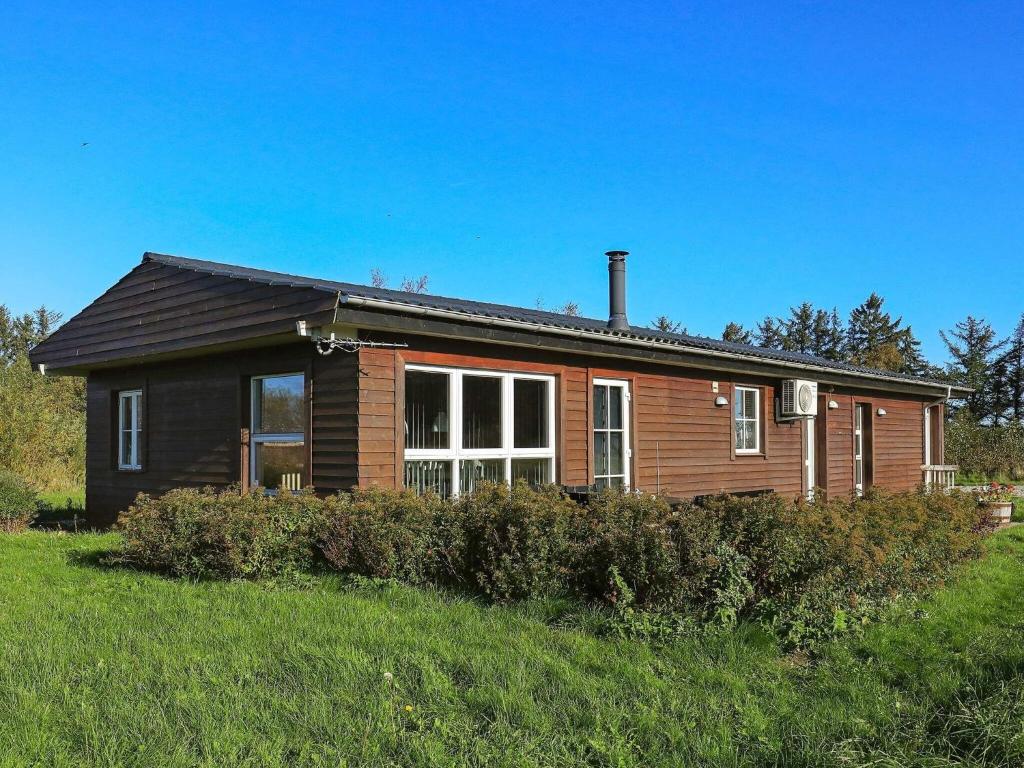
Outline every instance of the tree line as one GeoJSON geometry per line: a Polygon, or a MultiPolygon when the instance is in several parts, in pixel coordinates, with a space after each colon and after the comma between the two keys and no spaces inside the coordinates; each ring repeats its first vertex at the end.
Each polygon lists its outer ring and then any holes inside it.
{"type": "MultiPolygon", "coordinates": [[[[791,308],[786,316],[768,315],[751,330],[736,322],[728,323],[720,336],[725,341],[807,354],[829,360],[931,379],[974,390],[971,394],[950,403],[949,414],[980,424],[996,426],[1024,422],[1024,313],[1010,334],[1002,338],[988,321],[970,315],[950,329],[939,332],[950,358],[944,365],[936,365],[926,359],[911,326],[886,310],[884,298],[873,292],[865,301],[853,309],[845,320],[836,308],[824,309],[807,302],[791,308]]],[[[665,332],[686,333],[681,325],[666,316],[659,316],[649,326],[665,332]]]]}
{"type": "Polygon", "coordinates": [[[60,321],[60,315],[43,307],[16,317],[4,305],[0,305],[0,469],[7,469],[25,478],[41,491],[71,492],[81,487],[84,481],[85,435],[85,388],[83,379],[75,377],[44,377],[31,370],[27,354],[33,346],[47,337],[60,321]]]}

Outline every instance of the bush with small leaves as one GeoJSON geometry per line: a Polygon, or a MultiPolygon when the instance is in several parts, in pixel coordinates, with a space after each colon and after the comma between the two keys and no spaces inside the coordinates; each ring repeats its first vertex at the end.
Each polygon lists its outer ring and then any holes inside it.
{"type": "Polygon", "coordinates": [[[501,602],[560,593],[568,590],[571,585],[571,569],[578,541],[580,508],[554,485],[535,489],[521,481],[512,485],[481,483],[472,493],[461,496],[455,501],[458,517],[462,522],[464,549],[462,567],[464,578],[492,599],[501,602]]]}
{"type": "Polygon", "coordinates": [[[39,501],[35,492],[27,482],[16,474],[0,469],[0,533],[17,533],[25,530],[37,516],[39,501]]]}
{"type": "Polygon", "coordinates": [[[313,538],[322,516],[323,502],[311,493],[293,494],[284,489],[275,496],[266,495],[260,487],[243,494],[235,489],[223,490],[205,489],[175,489],[156,498],[140,493],[134,503],[119,518],[117,525],[124,543],[116,559],[127,565],[188,578],[256,578],[285,576],[309,570],[314,562],[313,538]]]}

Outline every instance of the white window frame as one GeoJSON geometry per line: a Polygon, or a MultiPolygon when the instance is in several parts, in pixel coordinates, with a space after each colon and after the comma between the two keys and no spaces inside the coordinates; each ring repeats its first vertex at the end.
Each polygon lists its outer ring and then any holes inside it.
{"type": "Polygon", "coordinates": [[[865,483],[864,442],[864,410],[862,410],[863,405],[855,402],[854,405],[854,489],[855,493],[858,497],[863,496],[865,483]],[[860,482],[857,482],[857,474],[858,464],[860,469],[860,482]]]}
{"type": "Polygon", "coordinates": [[[415,364],[407,364],[404,370],[447,375],[449,379],[448,393],[449,435],[449,447],[445,449],[405,449],[403,459],[403,477],[404,462],[425,460],[448,461],[452,463],[451,482],[452,496],[459,494],[461,487],[461,461],[477,459],[505,459],[504,475],[507,483],[512,481],[512,459],[547,459],[549,482],[556,482],[555,462],[557,437],[555,430],[555,393],[556,381],[553,375],[485,369],[474,369],[415,364]],[[465,375],[500,379],[502,388],[501,418],[502,446],[498,448],[468,449],[462,446],[462,385],[465,375]],[[514,384],[517,379],[547,382],[547,422],[548,446],[544,448],[515,448],[514,443],[514,384]]]}
{"type": "MultiPolygon", "coordinates": [[[[258,420],[256,409],[258,401],[256,395],[257,387],[262,380],[295,376],[302,377],[305,399],[305,374],[300,371],[287,372],[252,376],[250,383],[250,415],[249,430],[250,438],[249,461],[249,482],[252,487],[258,485],[256,474],[257,445],[268,443],[298,443],[305,447],[305,432],[289,433],[256,433],[254,427],[258,420]]],[[[303,475],[307,474],[309,470],[304,461],[303,475]]],[[[276,493],[276,489],[266,489],[268,493],[276,493]]],[[[305,483],[305,476],[300,479],[300,486],[305,483]]]]}
{"type": "Polygon", "coordinates": [[[735,385],[734,392],[733,417],[734,421],[732,438],[734,451],[738,455],[756,455],[761,453],[762,410],[761,397],[761,388],[743,385],[735,385]],[[736,424],[753,422],[755,427],[754,433],[755,437],[755,448],[740,448],[736,446],[737,438],[736,424]],[[755,396],[754,417],[747,416],[741,417],[736,415],[736,407],[744,401],[743,392],[753,392],[755,396]]]}
{"type": "Polygon", "coordinates": [[[118,393],[118,441],[117,445],[118,469],[128,471],[137,471],[142,469],[140,453],[141,423],[141,413],[142,389],[122,391],[118,393]],[[126,401],[131,401],[132,423],[126,426],[124,422],[126,401]],[[125,433],[129,433],[131,437],[130,456],[124,456],[124,443],[123,438],[125,433]]]}
{"type": "MultiPolygon", "coordinates": [[[[602,478],[609,481],[613,478],[623,478],[623,489],[631,488],[631,475],[630,471],[632,459],[630,417],[631,394],[628,380],[597,378],[593,378],[592,387],[603,386],[619,389],[622,402],[622,417],[623,473],[600,475],[596,474],[596,457],[595,455],[594,478],[595,485],[602,478]]],[[[599,428],[595,425],[590,438],[593,442],[595,433],[602,432],[608,435],[608,445],[610,446],[610,433],[619,432],[619,429],[599,428]]]]}
{"type": "Polygon", "coordinates": [[[923,411],[924,424],[923,425],[923,463],[928,466],[932,466],[932,427],[931,422],[932,406],[926,406],[923,411]]]}

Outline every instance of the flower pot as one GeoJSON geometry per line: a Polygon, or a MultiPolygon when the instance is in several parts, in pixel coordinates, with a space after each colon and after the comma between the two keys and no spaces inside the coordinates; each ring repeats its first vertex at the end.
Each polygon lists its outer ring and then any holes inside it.
{"type": "Polygon", "coordinates": [[[1002,526],[1010,524],[1013,507],[1012,501],[987,501],[983,503],[989,510],[991,516],[998,526],[1002,526]]]}

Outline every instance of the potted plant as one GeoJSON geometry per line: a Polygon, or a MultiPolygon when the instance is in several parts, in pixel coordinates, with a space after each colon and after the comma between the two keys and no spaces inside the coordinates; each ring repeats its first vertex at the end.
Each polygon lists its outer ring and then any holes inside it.
{"type": "Polygon", "coordinates": [[[993,519],[1000,526],[1009,524],[1012,515],[1015,486],[994,482],[979,494],[979,501],[988,508],[993,519]]]}

